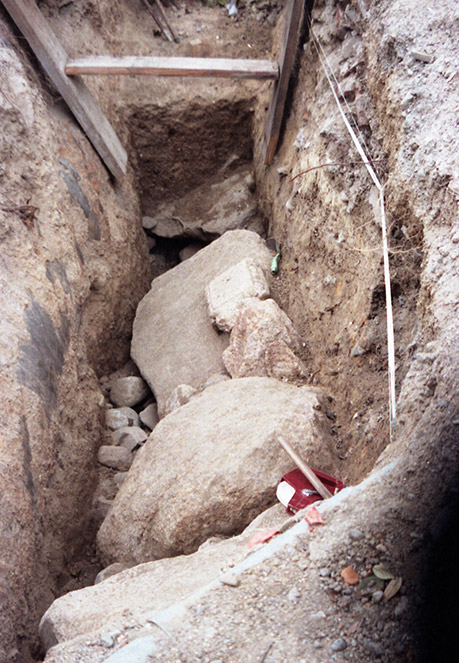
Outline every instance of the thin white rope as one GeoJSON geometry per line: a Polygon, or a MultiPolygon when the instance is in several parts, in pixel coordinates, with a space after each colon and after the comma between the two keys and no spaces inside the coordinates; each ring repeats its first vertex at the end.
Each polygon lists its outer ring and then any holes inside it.
{"type": "Polygon", "coordinates": [[[389,396],[390,436],[392,432],[392,425],[396,419],[395,361],[395,350],[391,291],[389,257],[384,197],[384,188],[368,160],[364,150],[347,118],[326,67],[333,71],[322,47],[311,27],[310,31],[318,56],[339,111],[355,146],[365,165],[372,180],[379,192],[382,234],[383,256],[384,268],[387,326],[388,368],[389,396]],[[319,52],[318,44],[324,55],[319,52]]]}

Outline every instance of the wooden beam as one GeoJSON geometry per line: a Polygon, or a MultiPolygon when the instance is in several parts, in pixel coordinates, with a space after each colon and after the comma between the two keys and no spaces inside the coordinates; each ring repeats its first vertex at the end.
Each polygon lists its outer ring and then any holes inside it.
{"type": "Polygon", "coordinates": [[[283,37],[279,59],[279,77],[274,89],[266,120],[265,131],[265,139],[263,149],[263,155],[267,166],[271,163],[276,150],[281,128],[290,77],[295,59],[303,10],[304,0],[289,0],[286,12],[283,37]]]}
{"type": "Polygon", "coordinates": [[[36,5],[34,0],[1,0],[19,29],[25,37],[40,63],[65,101],[93,145],[108,168],[115,178],[120,178],[126,173],[127,155],[112,127],[103,113],[80,78],[69,79],[65,73],[65,65],[68,59],[67,54],[36,5]]]}
{"type": "Polygon", "coordinates": [[[89,56],[68,61],[65,67],[65,73],[69,75],[81,74],[118,75],[191,76],[270,79],[277,79],[279,72],[277,62],[262,60],[231,59],[217,58],[167,57],[139,56],[125,56],[121,57],[101,56],[89,56]]]}

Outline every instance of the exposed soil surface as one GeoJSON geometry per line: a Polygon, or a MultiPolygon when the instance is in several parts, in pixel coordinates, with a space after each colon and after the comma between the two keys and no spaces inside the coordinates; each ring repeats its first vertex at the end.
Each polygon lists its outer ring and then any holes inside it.
{"type": "MultiPolygon", "coordinates": [[[[371,7],[364,2],[321,0],[306,5],[314,33],[339,80],[348,105],[346,111],[366,145],[385,190],[394,321],[398,419],[391,428],[388,414],[386,302],[376,190],[359,161],[335,104],[311,35],[304,29],[277,155],[268,169],[261,156],[265,112],[271,95],[271,83],[207,80],[88,77],[87,82],[129,151],[128,185],[112,186],[86,142],[82,148],[71,131],[65,135],[50,126],[30,161],[43,171],[37,185],[27,169],[30,148],[9,146],[4,161],[15,164],[31,205],[37,192],[46,190],[49,200],[60,188],[55,183],[46,189],[46,163],[37,165],[49,145],[60,155],[65,189],[84,213],[88,228],[65,232],[76,258],[68,269],[73,284],[80,264],[86,271],[67,324],[59,302],[53,310],[58,339],[70,344],[73,364],[66,364],[59,399],[60,415],[68,427],[61,438],[54,414],[39,409],[40,387],[24,382],[37,398],[30,407],[37,430],[52,421],[53,447],[40,469],[58,464],[58,490],[66,517],[41,520],[35,509],[27,522],[60,530],[54,545],[45,533],[36,537],[51,570],[38,584],[36,603],[43,609],[57,596],[92,583],[100,566],[93,538],[106,511],[101,503],[117,494],[112,471],[95,464],[95,450],[105,441],[102,421],[107,374],[123,365],[128,355],[129,325],[149,279],[176,265],[188,238],[164,239],[150,234],[149,256],[140,218],[174,203],[181,214],[199,215],[215,184],[226,180],[232,168],[255,172],[255,195],[282,252],[279,273],[271,279],[272,294],[301,335],[302,359],[309,372],[304,382],[321,387],[330,397],[330,412],[340,477],[351,490],[321,506],[325,524],[311,529],[301,522],[286,545],[255,567],[241,572],[238,585],[213,588],[169,620],[173,640],[153,626],[128,621],[117,645],[155,631],[159,650],[150,660],[222,662],[421,660],[434,649],[424,602],[440,607],[441,600],[426,566],[433,544],[448,547],[456,511],[455,487],[458,446],[457,260],[458,256],[457,203],[459,192],[457,165],[458,17],[454,2],[443,0],[434,8],[421,3],[386,0],[371,7]],[[80,447],[83,468],[74,474],[59,459],[60,446],[71,448],[72,424],[89,407],[88,425],[79,423],[75,435],[90,440],[80,447]],[[382,597],[391,577],[378,581],[373,568],[381,564],[403,584],[392,598],[382,597]],[[80,398],[79,414],[72,409],[72,394],[79,386],[91,394],[91,408],[80,398]],[[129,260],[137,285],[132,288],[125,270],[117,269],[111,250],[119,261],[129,260]],[[345,584],[340,571],[350,565],[358,574],[359,584],[345,584]],[[65,475],[81,487],[66,501],[65,475]],[[81,503],[82,517],[70,526],[71,514],[81,503]],[[77,536],[78,544],[63,553],[61,548],[77,536]],[[84,257],[79,246],[89,241],[84,257]]],[[[112,2],[42,0],[39,5],[71,56],[107,53],[271,58],[278,55],[284,2],[245,2],[233,19],[223,7],[190,1],[167,9],[181,42],[169,44],[159,34],[140,1],[112,2]]],[[[56,128],[70,121],[48,81],[29,72],[30,84],[47,92],[36,103],[44,123],[48,105],[56,128]]],[[[51,221],[42,236],[38,222],[34,244],[12,249],[26,274],[39,269],[37,258],[51,231],[51,221]]],[[[16,647],[8,647],[8,661],[44,660],[35,635],[21,631],[16,647]]],[[[71,300],[61,245],[47,262],[47,278],[71,300]]],[[[46,661],[92,660],[93,644],[79,643],[73,654],[48,654],[46,661]]],[[[448,585],[451,559],[432,548],[440,588],[448,585]]],[[[34,630],[38,615],[22,601],[14,614],[29,610],[34,630]]],[[[7,200],[19,196],[17,184],[7,180],[7,200]]],[[[0,241],[12,236],[8,217],[1,227],[0,241]]],[[[33,499],[38,510],[54,479],[50,472],[43,497],[33,499]]],[[[15,144],[31,135],[22,129],[13,135],[15,144]]],[[[35,459],[39,439],[32,426],[32,450],[35,459]]],[[[27,53],[22,56],[32,72],[37,62],[27,53]]],[[[48,217],[59,223],[56,209],[48,217]]]]}

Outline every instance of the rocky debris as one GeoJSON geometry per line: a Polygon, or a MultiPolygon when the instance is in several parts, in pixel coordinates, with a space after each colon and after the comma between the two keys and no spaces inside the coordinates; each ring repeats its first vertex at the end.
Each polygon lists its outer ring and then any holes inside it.
{"type": "Polygon", "coordinates": [[[209,377],[203,385],[203,389],[205,389],[215,384],[217,384],[221,382],[226,381],[231,379],[229,375],[225,374],[217,373],[209,377]]]}
{"type": "Polygon", "coordinates": [[[101,389],[110,392],[111,389],[116,381],[121,378],[135,376],[139,376],[140,374],[139,370],[135,363],[130,359],[120,368],[109,374],[101,376],[99,380],[101,387],[101,389]]]}
{"type": "Polygon", "coordinates": [[[142,424],[151,430],[155,427],[159,420],[158,416],[157,407],[157,403],[151,403],[139,413],[139,417],[142,424]]]}
{"type": "Polygon", "coordinates": [[[165,410],[165,417],[176,409],[189,402],[190,399],[197,393],[198,393],[196,389],[190,385],[185,384],[181,384],[176,387],[172,392],[166,403],[165,410]]]}
{"type": "Polygon", "coordinates": [[[123,447],[112,445],[102,445],[98,451],[98,460],[101,464],[113,469],[123,471],[127,471],[130,467],[134,458],[133,454],[127,449],[123,447]]]}
{"type": "Polygon", "coordinates": [[[239,229],[247,229],[264,236],[266,228],[266,221],[258,208],[253,175],[247,173],[247,166],[243,168],[205,186],[200,187],[177,200],[164,204],[156,209],[154,216],[143,216],[142,223],[143,228],[159,237],[168,238],[191,238],[203,241],[213,240],[229,231],[239,229]]]}
{"type": "Polygon", "coordinates": [[[118,429],[129,425],[129,421],[127,415],[119,409],[115,408],[111,408],[106,411],[105,419],[107,428],[112,431],[116,431],[118,429]]]}
{"type": "Polygon", "coordinates": [[[107,427],[111,432],[127,426],[137,426],[139,422],[139,416],[131,407],[123,407],[119,408],[113,408],[107,409],[105,417],[107,427]]]}
{"type": "Polygon", "coordinates": [[[231,584],[230,569],[247,555],[247,545],[254,532],[265,527],[267,522],[280,524],[285,518],[285,511],[277,505],[258,517],[240,536],[210,541],[193,554],[163,559],[138,565],[131,568],[122,563],[114,563],[102,570],[96,578],[94,585],[66,595],[55,600],[40,622],[40,636],[46,649],[58,643],[96,632],[105,632],[123,628],[127,612],[139,620],[178,601],[197,589],[221,577],[228,586],[238,586],[239,578],[231,584]]]}
{"type": "Polygon", "coordinates": [[[118,490],[127,476],[127,472],[118,472],[114,475],[113,480],[117,488],[118,490]]]}
{"type": "Polygon", "coordinates": [[[251,259],[264,270],[269,270],[271,255],[260,236],[248,231],[239,230],[230,232],[203,249],[190,260],[185,261],[153,281],[151,290],[139,304],[134,322],[131,352],[141,372],[156,396],[159,416],[164,416],[165,404],[175,386],[186,383],[198,389],[212,374],[225,372],[221,354],[230,341],[227,334],[218,333],[208,315],[204,289],[214,278],[245,258],[251,259]]]}
{"type": "Polygon", "coordinates": [[[179,258],[181,262],[187,260],[195,255],[199,251],[205,246],[200,243],[194,242],[189,244],[179,251],[179,258]]]}
{"type": "Polygon", "coordinates": [[[110,392],[110,399],[116,406],[121,407],[125,406],[130,407],[137,405],[147,397],[149,393],[148,387],[142,378],[138,376],[131,376],[118,379],[113,385],[110,392]]]}
{"type": "Polygon", "coordinates": [[[319,391],[306,387],[299,387],[268,378],[244,378],[225,381],[208,388],[161,421],[137,456],[128,476],[117,494],[113,507],[98,533],[98,545],[105,562],[120,561],[135,563],[193,551],[210,536],[231,534],[244,526],[275,499],[275,489],[282,474],[291,469],[291,462],[277,441],[276,436],[281,435],[311,464],[326,471],[333,471],[332,443],[329,436],[327,420],[321,413],[321,397],[319,391]]]}
{"type": "Polygon", "coordinates": [[[206,297],[208,305],[209,315],[216,326],[223,331],[231,331],[239,314],[248,300],[253,297],[263,299],[269,297],[270,291],[265,271],[254,261],[244,259],[212,280],[206,288],[206,297]]]}
{"type": "Polygon", "coordinates": [[[122,413],[126,415],[128,419],[128,426],[138,426],[139,424],[139,416],[137,412],[131,407],[122,407],[118,409],[122,412],[122,413]]]}
{"type": "Polygon", "coordinates": [[[127,565],[119,562],[116,562],[101,570],[97,575],[94,581],[94,586],[102,582],[108,578],[121,572],[129,568],[127,565]]]}
{"type": "Polygon", "coordinates": [[[153,230],[155,227],[157,223],[156,219],[150,216],[143,216],[142,219],[142,226],[144,230],[153,230]]]}
{"type": "Polygon", "coordinates": [[[252,376],[266,376],[290,380],[305,376],[305,369],[296,354],[300,349],[300,339],[287,315],[282,311],[274,300],[268,299],[263,301],[253,298],[248,300],[245,307],[238,317],[231,333],[229,347],[223,352],[223,361],[232,378],[252,376]]]}
{"type": "Polygon", "coordinates": [[[142,445],[148,437],[147,433],[141,428],[137,426],[127,426],[117,430],[112,433],[112,440],[114,445],[118,445],[132,451],[142,445]]]}

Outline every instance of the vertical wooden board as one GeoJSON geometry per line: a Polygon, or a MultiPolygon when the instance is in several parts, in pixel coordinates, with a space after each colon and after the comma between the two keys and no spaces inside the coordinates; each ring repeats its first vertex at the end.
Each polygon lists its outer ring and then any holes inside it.
{"type": "Polygon", "coordinates": [[[35,55],[65,101],[95,148],[115,178],[120,178],[126,173],[127,155],[111,125],[95,101],[80,77],[70,78],[65,74],[65,65],[68,58],[64,49],[49,26],[46,20],[33,0],[1,0],[3,4],[15,23],[27,40],[35,55]]]}
{"type": "Polygon", "coordinates": [[[294,62],[297,48],[303,10],[304,0],[289,0],[286,12],[283,37],[279,59],[279,78],[274,87],[273,94],[266,118],[265,131],[265,139],[263,149],[264,162],[268,165],[272,162],[278,142],[282,121],[290,77],[294,62]]]}

